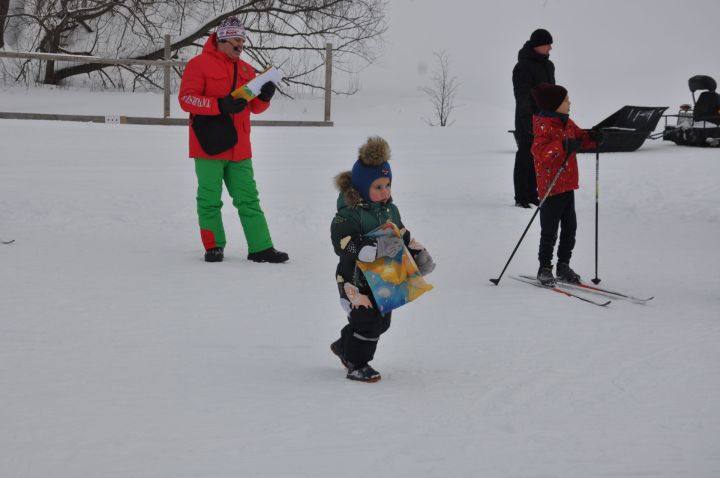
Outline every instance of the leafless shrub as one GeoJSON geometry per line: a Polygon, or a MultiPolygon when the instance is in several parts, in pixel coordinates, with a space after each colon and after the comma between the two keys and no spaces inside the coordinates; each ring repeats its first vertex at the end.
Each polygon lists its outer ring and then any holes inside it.
{"type": "Polygon", "coordinates": [[[454,121],[448,124],[450,115],[456,107],[455,98],[459,88],[459,83],[456,76],[451,76],[449,67],[450,59],[448,52],[433,52],[437,62],[437,68],[431,73],[430,80],[430,85],[419,89],[426,94],[433,106],[434,110],[434,115],[433,119],[429,119],[425,118],[425,122],[431,126],[439,126],[443,127],[452,125],[454,121]]]}

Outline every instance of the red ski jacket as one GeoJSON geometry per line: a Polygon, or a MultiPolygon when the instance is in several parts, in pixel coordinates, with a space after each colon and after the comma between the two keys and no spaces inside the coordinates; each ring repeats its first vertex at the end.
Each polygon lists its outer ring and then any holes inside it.
{"type": "MultiPolygon", "coordinates": [[[[545,195],[554,177],[565,159],[564,141],[568,138],[573,138],[581,140],[581,148],[586,149],[595,149],[595,142],[591,140],[587,132],[581,129],[569,118],[565,126],[560,117],[546,117],[533,115],[533,129],[534,139],[531,151],[533,156],[537,182],[538,197],[542,199],[545,195]]],[[[565,170],[561,173],[552,190],[550,196],[578,189],[578,183],[579,179],[577,162],[575,153],[573,153],[568,160],[565,170]]]]}
{"type": "MultiPolygon", "coordinates": [[[[191,59],[186,66],[182,78],[178,97],[181,108],[190,114],[190,123],[195,115],[219,115],[218,98],[229,95],[233,82],[233,64],[237,63],[236,89],[256,77],[254,69],[247,63],[239,59],[233,60],[225,54],[217,50],[216,34],[214,32],[208,39],[201,54],[191,59]]],[[[255,97],[242,112],[231,115],[238,135],[238,143],[232,148],[216,155],[210,155],[204,151],[199,143],[191,126],[189,128],[189,157],[238,161],[252,157],[250,138],[250,113],[260,114],[269,107],[269,103],[255,97]]]]}

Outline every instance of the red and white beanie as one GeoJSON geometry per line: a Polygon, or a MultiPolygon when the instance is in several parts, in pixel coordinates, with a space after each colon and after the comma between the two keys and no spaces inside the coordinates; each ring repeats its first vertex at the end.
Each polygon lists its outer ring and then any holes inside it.
{"type": "Polygon", "coordinates": [[[222,21],[222,22],[217,28],[216,33],[218,40],[224,40],[234,38],[240,38],[244,40],[247,40],[246,30],[237,17],[231,16],[222,21]]]}

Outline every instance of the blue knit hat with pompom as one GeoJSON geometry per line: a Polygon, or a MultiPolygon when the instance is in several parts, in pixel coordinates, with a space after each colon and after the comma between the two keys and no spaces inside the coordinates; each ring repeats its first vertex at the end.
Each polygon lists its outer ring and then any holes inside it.
{"type": "Polygon", "coordinates": [[[392,171],[389,163],[390,157],[390,149],[388,143],[383,139],[379,137],[371,137],[364,145],[360,147],[358,159],[353,166],[351,174],[351,181],[353,186],[359,193],[364,200],[370,202],[369,193],[370,187],[373,182],[379,178],[386,177],[392,182],[392,171]]]}

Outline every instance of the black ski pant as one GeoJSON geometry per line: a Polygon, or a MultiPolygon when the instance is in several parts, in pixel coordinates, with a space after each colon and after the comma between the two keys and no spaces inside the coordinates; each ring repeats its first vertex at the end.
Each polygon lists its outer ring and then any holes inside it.
{"type": "Polygon", "coordinates": [[[369,309],[364,307],[352,309],[348,317],[348,324],[341,331],[341,339],[343,354],[346,360],[356,365],[364,365],[371,361],[374,357],[380,335],[381,335],[389,329],[391,321],[391,312],[382,315],[376,308],[369,309]]]}
{"type": "Polygon", "coordinates": [[[514,182],[515,201],[521,203],[529,204],[538,200],[536,181],[536,176],[533,157],[531,152],[532,140],[528,141],[525,137],[518,140],[518,149],[516,153],[513,176],[514,182]]]}
{"type": "Polygon", "coordinates": [[[577,224],[574,199],[574,191],[569,191],[547,198],[540,209],[540,215],[541,233],[538,258],[541,266],[551,267],[554,247],[557,240],[558,226],[561,231],[557,254],[558,262],[569,263],[575,243],[577,224]]]}

